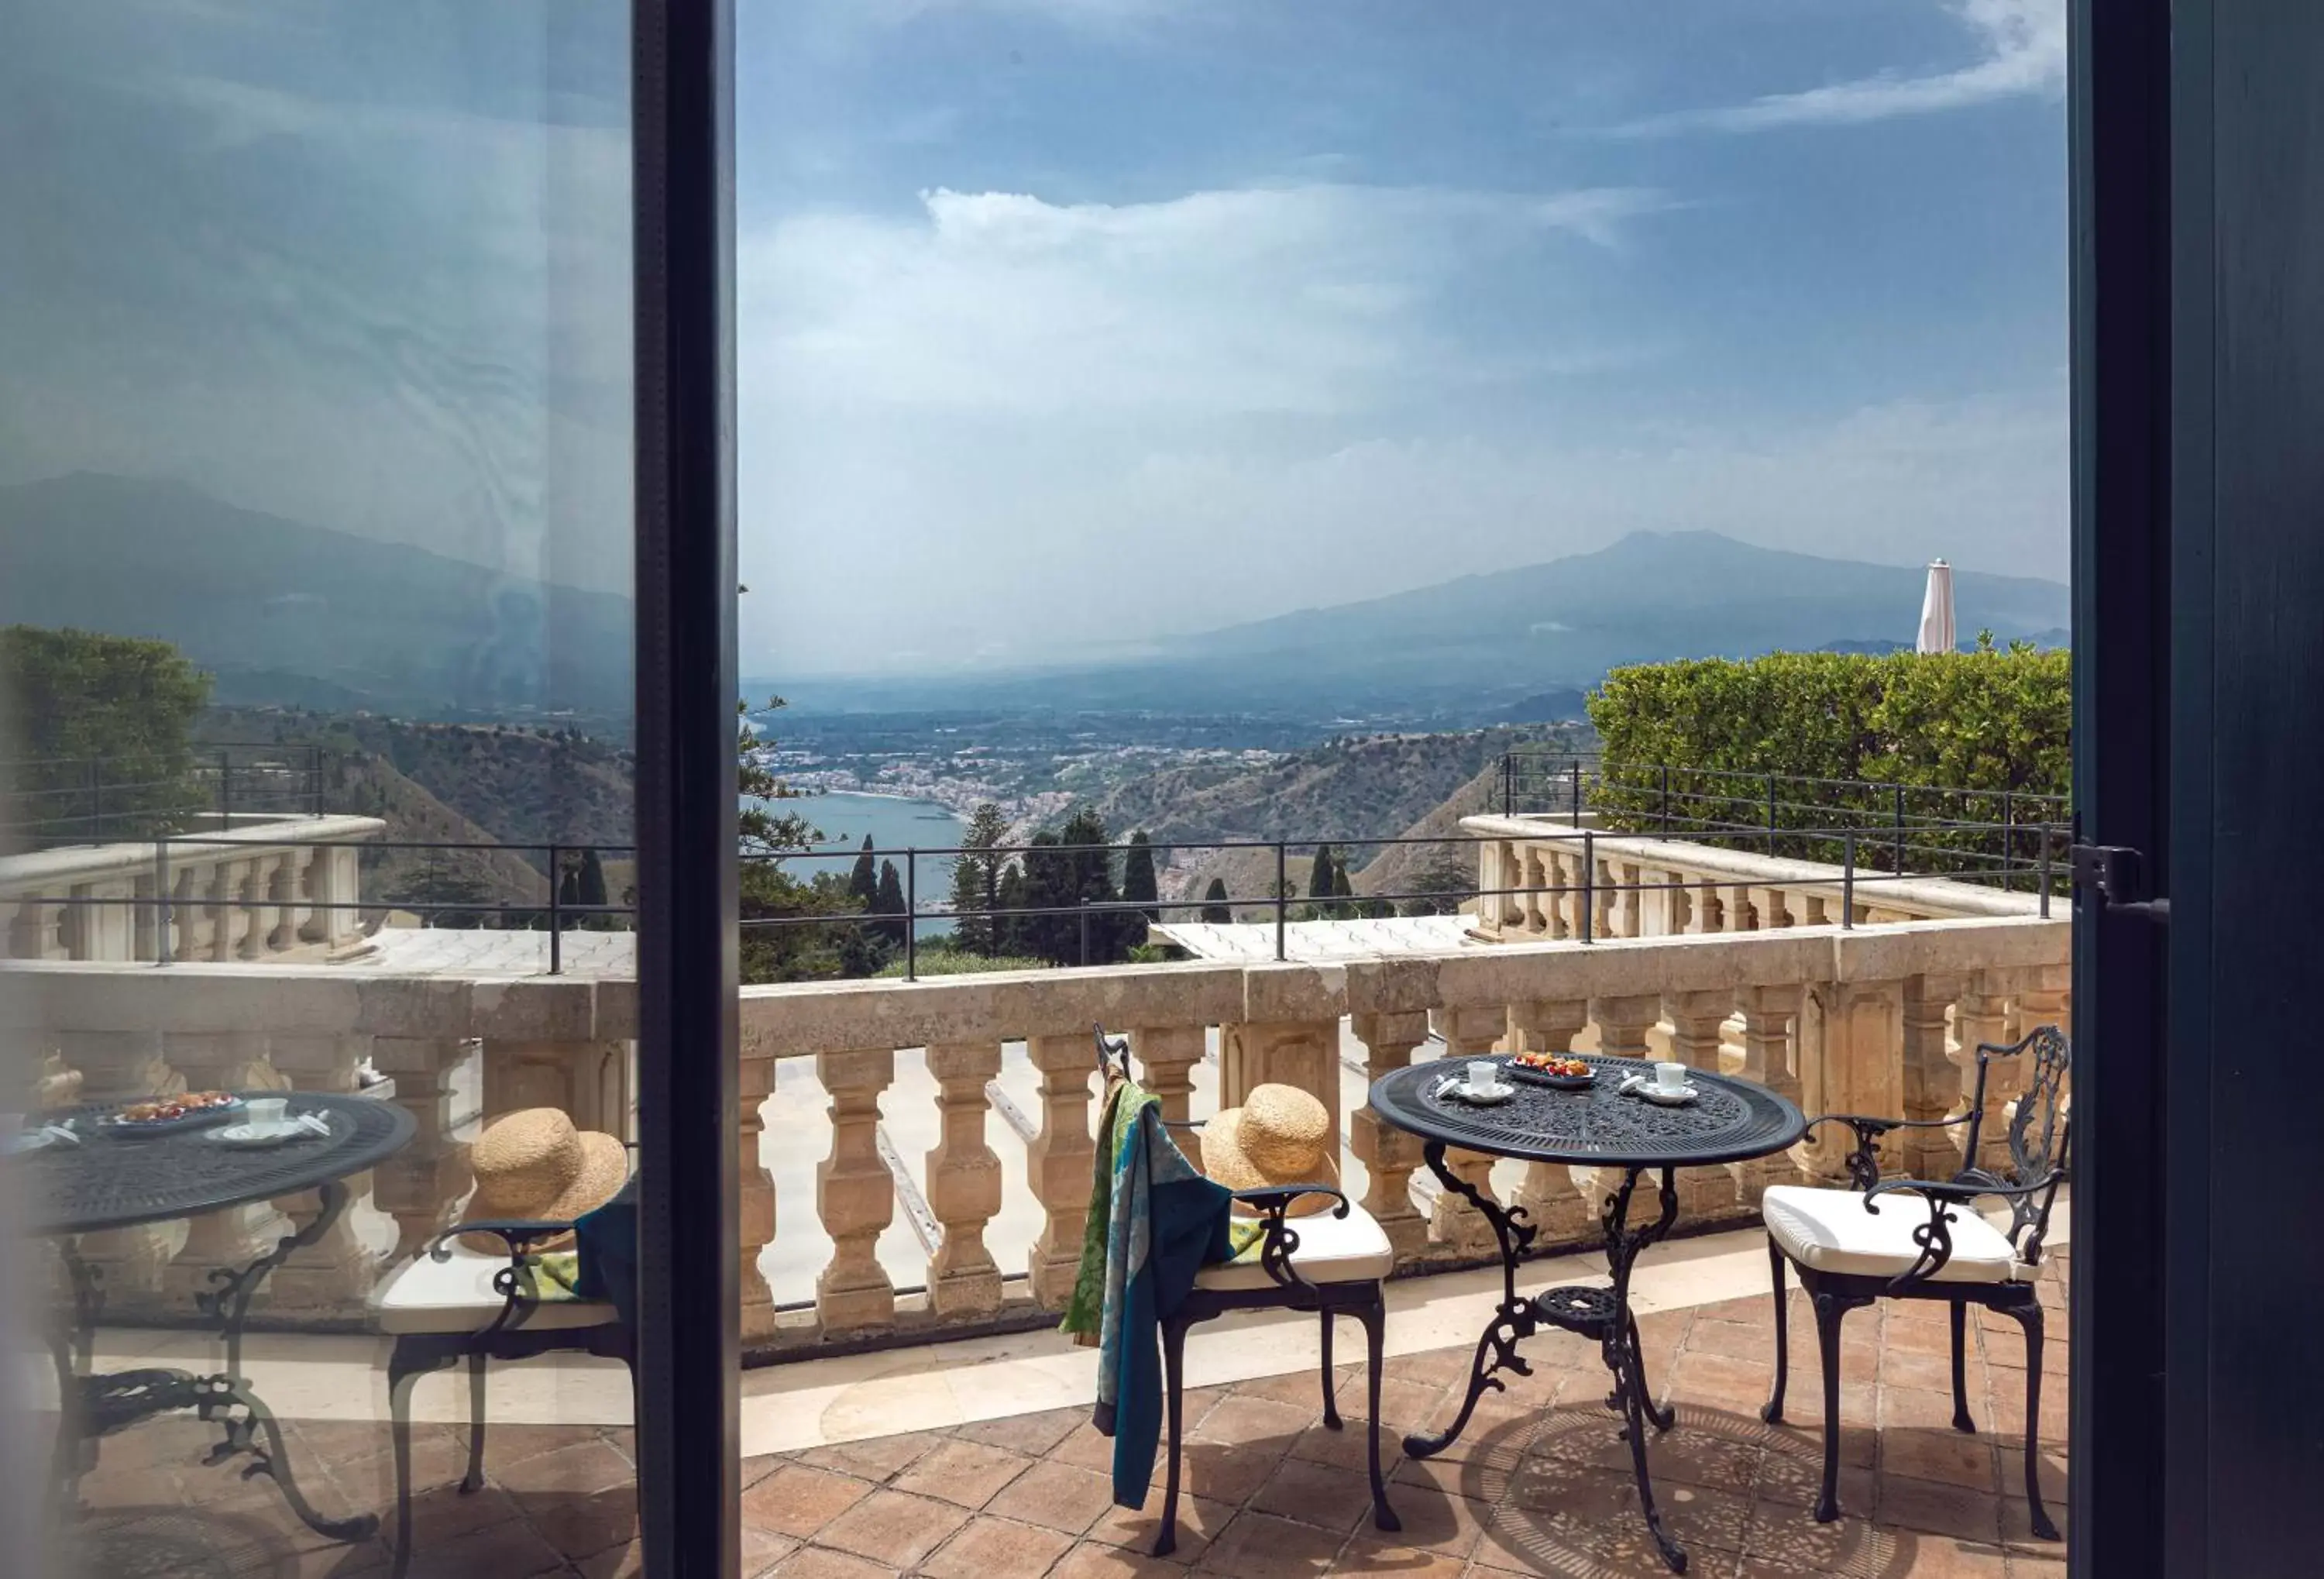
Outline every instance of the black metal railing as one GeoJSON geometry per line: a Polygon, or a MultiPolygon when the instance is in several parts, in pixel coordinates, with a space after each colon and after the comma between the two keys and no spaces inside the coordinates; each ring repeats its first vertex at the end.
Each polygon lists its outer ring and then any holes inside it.
{"type": "Polygon", "coordinates": [[[124,756],[30,759],[0,763],[0,844],[17,848],[103,843],[234,826],[235,818],[323,816],[326,785],[322,745],[226,742],[202,743],[182,757],[124,756]]]}
{"type": "Polygon", "coordinates": [[[1840,835],[1852,831],[1864,847],[1885,844],[1893,865],[1901,871],[1914,855],[1925,857],[1929,874],[1958,875],[1997,856],[2004,871],[2020,870],[2012,857],[2036,837],[2034,830],[2071,821],[2069,798],[2022,790],[1997,790],[1612,762],[1597,753],[1519,749],[1503,754],[1492,808],[1509,815],[1561,817],[1577,828],[1589,814],[1604,831],[1689,839],[1710,835],[1756,835],[1764,853],[1839,862],[1840,835]]]}

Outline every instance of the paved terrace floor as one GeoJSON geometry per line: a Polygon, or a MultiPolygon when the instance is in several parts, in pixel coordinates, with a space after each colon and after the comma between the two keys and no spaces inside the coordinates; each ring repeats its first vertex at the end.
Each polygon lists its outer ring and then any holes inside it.
{"type": "MultiPolygon", "coordinates": [[[[1337,1371],[1344,1431],[1324,1431],[1313,1362],[1293,1368],[1288,1326],[1254,1336],[1231,1319],[1197,1331],[1188,1354],[1195,1376],[1240,1371],[1241,1379],[1191,1389],[1180,1547],[1171,1560],[1149,1558],[1160,1482],[1144,1513],[1110,1506],[1110,1450],[1080,1404],[959,1419],[970,1373],[1028,1365],[973,1344],[914,1351],[881,1387],[878,1355],[776,1368],[746,1379],[746,1410],[779,1414],[747,1435],[816,1442],[744,1460],[743,1574],[787,1579],[1109,1579],[1395,1575],[1398,1579],[1624,1579],[1664,1574],[1642,1526],[1595,1348],[1559,1334],[1527,1345],[1536,1373],[1483,1404],[1462,1442],[1435,1461],[1400,1461],[1403,1432],[1447,1419],[1470,1361],[1468,1344],[1398,1352],[1388,1361],[1381,1410],[1400,1535],[1371,1530],[1362,1467],[1363,1368],[1337,1371]],[[1277,1356],[1250,1375],[1254,1347],[1277,1356]]],[[[1794,1290],[1791,1424],[1769,1427],[1757,1418],[1773,1369],[1766,1285],[1740,1293],[1742,1254],[1710,1258],[1727,1296],[1647,1309],[1640,1320],[1651,1376],[1679,1417],[1651,1454],[1669,1526],[1692,1552],[1692,1574],[1725,1579],[2045,1579],[2064,1574],[2063,1545],[2032,1538],[2023,1486],[2024,1349],[2014,1325],[1976,1321],[1969,1372],[1978,1436],[1952,1432],[1943,1307],[1899,1302],[1850,1315],[1843,1351],[1843,1519],[1821,1527],[1808,1516],[1819,1474],[1821,1396],[1812,1317],[1794,1290]]],[[[629,1430],[602,1424],[494,1424],[483,1491],[458,1493],[464,1436],[447,1419],[448,1385],[418,1434],[418,1575],[456,1579],[639,1574],[629,1430]]],[[[329,1547],[290,1520],[269,1482],[198,1464],[199,1427],[171,1420],[111,1439],[85,1483],[92,1573],[355,1579],[386,1573],[385,1548],[329,1547]]],[[[290,1432],[311,1496],[328,1511],[389,1507],[392,1487],[383,1426],[290,1408],[290,1432]]],[[[2043,1288],[2052,1314],[2043,1367],[2041,1474],[2053,1518],[2066,1521],[2063,1257],[2043,1288]]],[[[495,1390],[511,1415],[540,1420],[538,1372],[495,1390]]],[[[1471,1309],[1465,1295],[1420,1307],[1431,1334],[1471,1309]]],[[[1056,1394],[1006,1382],[1038,1403],[1056,1394]]],[[[1698,1273],[1694,1293],[1720,1292],[1698,1273]]]]}

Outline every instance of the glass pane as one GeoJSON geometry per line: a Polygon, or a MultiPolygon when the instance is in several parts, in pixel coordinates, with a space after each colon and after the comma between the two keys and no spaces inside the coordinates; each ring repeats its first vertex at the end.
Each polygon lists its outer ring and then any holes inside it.
{"type": "Polygon", "coordinates": [[[567,1223],[616,1198],[632,1171],[630,995],[604,988],[632,977],[629,11],[619,0],[321,8],[265,0],[60,7],[8,0],[0,97],[0,333],[13,369],[0,402],[0,1166],[8,1208],[10,1486],[38,1572],[108,1574],[374,1573],[407,1537],[413,1574],[613,1573],[637,1561],[619,1203],[576,1235],[444,1234],[475,1219],[567,1223]],[[461,1361],[498,1356],[473,1400],[461,1361]],[[479,1460],[467,1452],[472,1401],[490,1426],[479,1460]]]}

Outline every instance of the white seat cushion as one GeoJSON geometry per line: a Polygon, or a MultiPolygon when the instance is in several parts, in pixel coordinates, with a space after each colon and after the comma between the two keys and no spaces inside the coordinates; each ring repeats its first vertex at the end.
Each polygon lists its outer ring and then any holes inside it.
{"type": "MultiPolygon", "coordinates": [[[[1909,1270],[1922,1257],[1912,1233],[1932,1221],[1925,1197],[1902,1194],[1885,1195],[1874,1203],[1878,1212],[1868,1211],[1865,1196],[1856,1191],[1776,1186],[1766,1190],[1762,1214],[1768,1232],[1783,1250],[1802,1265],[1817,1271],[1838,1275],[1894,1278],[1909,1270]]],[[[1928,1279],[1936,1282],[1990,1283],[2033,1280],[2036,1271],[2018,1261],[2006,1237],[1967,1206],[1948,1207],[1948,1229],[1952,1247],[1950,1260],[1928,1279]]]]}
{"type": "MultiPolygon", "coordinates": [[[[448,1259],[439,1262],[425,1253],[401,1269],[378,1294],[374,1309],[380,1330],[392,1334],[448,1334],[479,1331],[492,1325],[504,1308],[505,1299],[493,1289],[493,1274],[509,1265],[506,1256],[488,1256],[454,1243],[448,1259]]],[[[586,1328],[616,1321],[617,1314],[610,1301],[544,1299],[531,1309],[521,1323],[521,1330],[531,1331],[586,1328]]]]}
{"type": "MultiPolygon", "coordinates": [[[[1394,1251],[1383,1230],[1366,1210],[1351,1205],[1346,1218],[1334,1218],[1328,1212],[1287,1219],[1287,1225],[1299,1238],[1290,1261],[1301,1277],[1313,1284],[1378,1280],[1388,1276],[1394,1267],[1394,1251]]],[[[1243,1260],[1204,1267],[1196,1276],[1195,1288],[1222,1292],[1277,1288],[1260,1262],[1255,1248],[1243,1260]]]]}

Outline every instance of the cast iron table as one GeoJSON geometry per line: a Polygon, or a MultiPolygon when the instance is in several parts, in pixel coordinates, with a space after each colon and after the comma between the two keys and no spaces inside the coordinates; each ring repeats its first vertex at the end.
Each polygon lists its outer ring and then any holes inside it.
{"type": "Polygon", "coordinates": [[[46,1118],[68,1123],[84,1139],[12,1159],[37,1235],[54,1239],[72,1287],[74,1331],[51,1340],[60,1381],[60,1414],[55,1474],[58,1491],[69,1509],[76,1499],[82,1439],[101,1437],[161,1414],[189,1408],[223,1432],[205,1461],[215,1464],[241,1453],[254,1455],[244,1475],[270,1474],[300,1519],[328,1538],[349,1542],[366,1540],[378,1528],[375,1513],[333,1520],[315,1512],[290,1473],[280,1425],[241,1372],[242,1334],[252,1299],[269,1274],[299,1249],[321,1240],[346,1210],[347,1177],[373,1167],[409,1143],[415,1126],[410,1113],[391,1102],[324,1094],[248,1093],[253,1096],[287,1095],[290,1114],[317,1113],[330,1131],[257,1150],[229,1147],[211,1138],[217,1125],[127,1139],[98,1132],[92,1122],[122,1104],[102,1103],[46,1118]],[[321,1208],[314,1219],[245,1267],[212,1269],[196,1307],[226,1344],[226,1369],[209,1376],[153,1367],[97,1374],[91,1365],[94,1328],[106,1301],[101,1271],[78,1255],[74,1236],[183,1218],[309,1191],[318,1190],[321,1208]]]}
{"type": "Polygon", "coordinates": [[[1674,1415],[1654,1404],[1628,1297],[1631,1272],[1638,1253],[1667,1234],[1677,1217],[1676,1168],[1737,1162],[1782,1150],[1800,1140],[1806,1124],[1800,1109],[1781,1095],[1752,1082],[1695,1069],[1689,1076],[1702,1094],[1685,1106],[1662,1106],[1618,1089],[1628,1075],[1654,1076],[1650,1063],[1590,1057],[1597,1078],[1587,1089],[1567,1090],[1520,1083],[1506,1103],[1482,1107],[1442,1092],[1461,1076],[1467,1059],[1434,1060],[1395,1071],[1371,1086],[1370,1104],[1383,1121],[1425,1140],[1424,1159],[1443,1187],[1474,1205],[1494,1230],[1504,1270],[1504,1298],[1479,1341],[1468,1390],[1456,1417],[1440,1436],[1408,1436],[1404,1451],[1415,1458],[1431,1457],[1459,1438],[1484,1391],[1506,1388],[1496,1371],[1531,1372],[1517,1345],[1547,1325],[1597,1340],[1614,1384],[1607,1406],[1623,1415],[1645,1520],[1671,1570],[1684,1573],[1686,1551],[1663,1529],[1649,1474],[1644,1426],[1668,1430],[1674,1415]],[[1604,1199],[1601,1223],[1612,1287],[1560,1286],[1526,1297],[1517,1291],[1517,1266],[1531,1255],[1537,1233],[1523,1206],[1505,1206],[1454,1173],[1444,1162],[1448,1147],[1528,1161],[1620,1169],[1622,1180],[1604,1199]],[[1641,1175],[1659,1169],[1660,1212],[1653,1221],[1633,1226],[1628,1214],[1641,1175]]]}

